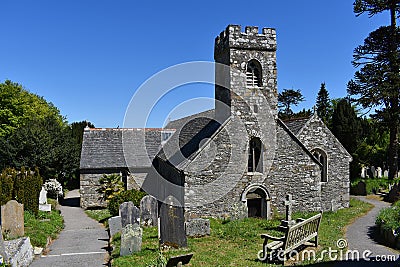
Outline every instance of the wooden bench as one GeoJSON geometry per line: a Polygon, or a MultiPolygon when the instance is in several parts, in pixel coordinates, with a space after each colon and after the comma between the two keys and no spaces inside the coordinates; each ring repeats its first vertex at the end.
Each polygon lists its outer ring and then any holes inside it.
{"type": "Polygon", "coordinates": [[[285,235],[281,237],[277,237],[271,236],[267,234],[262,234],[260,238],[264,238],[263,249],[259,253],[259,259],[265,261],[276,259],[284,262],[286,258],[286,255],[297,248],[302,245],[311,245],[318,246],[318,231],[322,216],[322,212],[308,219],[300,219],[296,220],[296,224],[284,228],[285,235]],[[273,242],[267,242],[271,240],[273,242]],[[262,256],[260,254],[262,251],[262,256]]]}

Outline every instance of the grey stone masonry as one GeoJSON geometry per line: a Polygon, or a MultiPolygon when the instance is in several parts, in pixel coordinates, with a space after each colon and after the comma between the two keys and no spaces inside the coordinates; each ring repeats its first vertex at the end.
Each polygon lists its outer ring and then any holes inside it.
{"type": "Polygon", "coordinates": [[[196,219],[192,219],[185,222],[186,235],[190,237],[201,237],[205,236],[210,235],[210,223],[209,219],[198,218],[196,219]]]}

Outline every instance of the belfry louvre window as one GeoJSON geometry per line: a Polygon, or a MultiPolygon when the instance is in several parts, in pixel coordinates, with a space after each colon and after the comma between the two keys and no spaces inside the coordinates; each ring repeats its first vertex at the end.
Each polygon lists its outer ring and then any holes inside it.
{"type": "Polygon", "coordinates": [[[257,61],[253,59],[249,61],[247,65],[246,76],[246,83],[247,87],[260,87],[262,86],[261,79],[261,67],[258,61],[257,61]]]}
{"type": "Polygon", "coordinates": [[[248,172],[253,172],[251,173],[257,172],[262,173],[263,171],[262,149],[262,143],[260,139],[255,137],[253,137],[250,141],[249,145],[248,164],[248,172]]]}

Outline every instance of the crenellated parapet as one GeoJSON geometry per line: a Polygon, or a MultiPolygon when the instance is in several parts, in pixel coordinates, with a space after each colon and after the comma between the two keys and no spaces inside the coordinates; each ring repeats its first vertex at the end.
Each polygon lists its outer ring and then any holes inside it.
{"type": "Polygon", "coordinates": [[[260,50],[275,51],[277,46],[276,39],[276,32],[274,28],[263,28],[260,34],[258,27],[254,26],[246,26],[243,33],[240,25],[229,25],[225,30],[220,33],[220,35],[216,37],[215,42],[215,54],[219,53],[223,51],[227,48],[232,48],[249,49],[260,50]]]}

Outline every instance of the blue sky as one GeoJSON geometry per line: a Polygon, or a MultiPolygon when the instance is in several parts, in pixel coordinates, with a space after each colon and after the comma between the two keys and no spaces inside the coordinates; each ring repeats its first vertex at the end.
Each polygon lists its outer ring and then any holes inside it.
{"type": "MultiPolygon", "coordinates": [[[[122,126],[126,109],[136,89],[151,76],[164,69],[173,65],[190,61],[213,61],[214,38],[229,24],[250,25],[276,28],[278,45],[277,57],[278,75],[278,91],[287,88],[300,89],[307,100],[296,109],[313,107],[321,82],[325,82],[332,98],[346,96],[346,84],[352,78],[355,71],[351,64],[353,48],[362,43],[369,32],[382,25],[388,24],[389,17],[386,13],[370,19],[366,15],[356,18],[352,11],[352,0],[327,1],[314,0],[268,1],[166,1],[100,0],[1,0],[0,5],[1,14],[0,19],[0,83],[7,79],[21,84],[30,91],[43,97],[57,106],[69,122],[84,120],[90,120],[97,127],[113,127],[122,126]]],[[[213,86],[193,85],[178,88],[159,102],[148,122],[148,127],[161,127],[167,117],[177,118],[189,110],[168,115],[171,110],[186,100],[199,97],[213,98],[213,86]]],[[[198,105],[194,105],[192,112],[209,108],[210,101],[199,101],[198,105]]]]}

